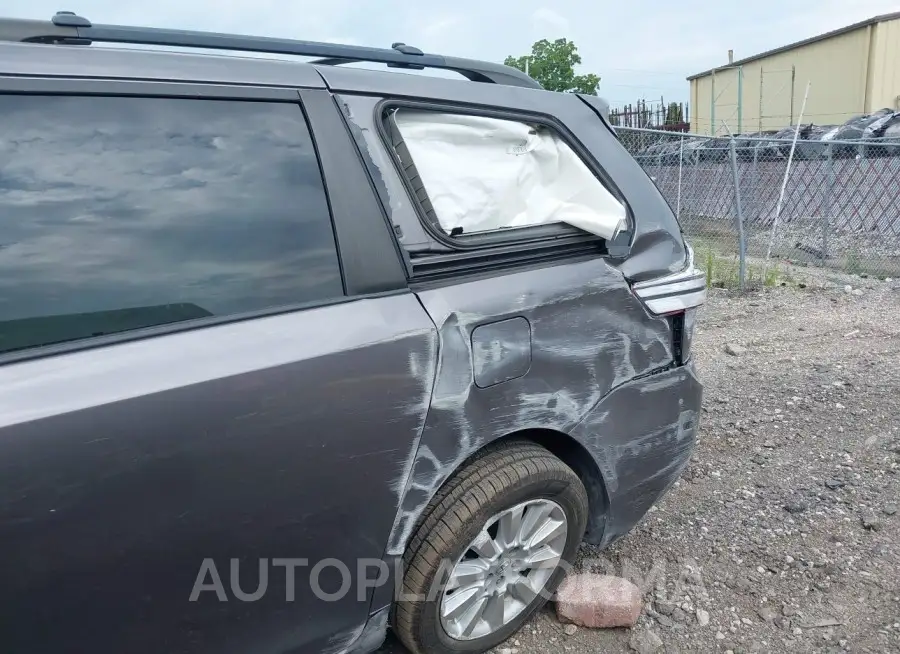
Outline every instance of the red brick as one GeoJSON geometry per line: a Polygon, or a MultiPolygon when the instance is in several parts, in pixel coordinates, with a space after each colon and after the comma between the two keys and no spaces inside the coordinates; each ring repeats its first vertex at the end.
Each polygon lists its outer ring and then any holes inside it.
{"type": "Polygon", "coordinates": [[[569,575],[560,586],[556,594],[556,607],[558,619],[564,623],[570,623],[589,628],[631,627],[635,624],[642,610],[642,596],[638,587],[625,579],[588,573],[569,575]]]}

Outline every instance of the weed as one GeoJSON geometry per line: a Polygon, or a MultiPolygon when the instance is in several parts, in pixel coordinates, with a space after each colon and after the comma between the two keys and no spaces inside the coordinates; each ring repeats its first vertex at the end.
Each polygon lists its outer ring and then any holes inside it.
{"type": "MultiPolygon", "coordinates": [[[[726,256],[717,253],[708,245],[704,250],[703,264],[705,268],[707,287],[727,288],[736,289],[740,287],[740,264],[738,255],[726,256]]],[[[773,287],[790,280],[790,276],[776,265],[764,269],[763,265],[745,262],[745,288],[773,287]]]]}
{"type": "Polygon", "coordinates": [[[847,255],[846,270],[849,274],[858,274],[862,272],[862,268],[858,252],[852,251],[847,255]]]}

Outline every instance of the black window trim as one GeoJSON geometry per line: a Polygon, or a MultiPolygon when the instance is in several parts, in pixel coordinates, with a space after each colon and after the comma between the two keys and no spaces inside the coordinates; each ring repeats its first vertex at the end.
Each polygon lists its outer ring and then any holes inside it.
{"type": "MultiPolygon", "coordinates": [[[[329,209],[332,229],[336,231],[339,221],[345,235],[357,224],[358,214],[347,212],[349,207],[340,204],[341,213],[336,214],[328,191],[323,158],[328,161],[328,168],[340,170],[346,163],[332,147],[320,149],[315,140],[317,121],[321,121],[323,115],[309,116],[304,105],[309,96],[297,88],[250,86],[186,82],[158,82],[138,80],[108,80],[46,77],[23,77],[0,75],[0,99],[9,95],[132,97],[208,100],[231,100],[241,102],[267,102],[295,105],[306,122],[315,148],[329,209]]],[[[364,300],[410,293],[400,259],[395,260],[400,274],[389,287],[377,290],[367,289],[361,270],[367,262],[356,261],[350,272],[355,276],[350,283],[344,269],[341,245],[336,238],[335,245],[344,294],[340,297],[294,303],[247,312],[189,320],[16,350],[0,354],[0,366],[79,351],[112,346],[116,344],[249,320],[364,300]]],[[[327,91],[315,90],[310,93],[323,95],[333,110],[337,111],[327,91]]],[[[384,258],[377,251],[368,250],[368,260],[384,258]]],[[[358,167],[362,165],[355,150],[350,153],[356,157],[358,167]]],[[[363,240],[365,235],[360,234],[354,239],[363,240]]]]}
{"type": "Polygon", "coordinates": [[[375,105],[374,123],[383,146],[388,153],[414,207],[419,220],[428,235],[452,251],[480,251],[490,247],[524,244],[539,244],[564,239],[568,242],[600,243],[605,246],[614,244],[594,234],[588,234],[577,228],[564,225],[544,225],[530,226],[495,232],[478,233],[453,237],[435,228],[426,217],[422,207],[395,151],[384,123],[386,114],[390,109],[405,108],[477,116],[537,124],[550,128],[576,153],[604,187],[625,207],[627,224],[619,238],[627,237],[629,243],[634,232],[635,220],[630,204],[614,181],[590,152],[563,122],[549,114],[507,107],[435,100],[416,100],[404,98],[386,98],[375,105]]]}
{"type": "Polygon", "coordinates": [[[376,293],[408,287],[408,269],[389,218],[338,105],[328,90],[304,89],[298,91],[317,153],[332,216],[336,242],[346,284],[345,290],[348,295],[376,293]]]}
{"type": "Polygon", "coordinates": [[[543,269],[564,263],[571,264],[594,259],[607,255],[603,240],[598,237],[569,237],[536,243],[514,243],[508,246],[464,250],[446,253],[429,253],[414,260],[415,274],[410,287],[415,293],[454,284],[463,283],[532,270],[543,269]]]}

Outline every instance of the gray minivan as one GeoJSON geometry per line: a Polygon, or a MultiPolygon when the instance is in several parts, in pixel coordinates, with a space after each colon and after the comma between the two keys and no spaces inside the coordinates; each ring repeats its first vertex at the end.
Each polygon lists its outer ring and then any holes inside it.
{"type": "Polygon", "coordinates": [[[373,651],[390,628],[413,653],[481,653],[510,637],[552,594],[582,541],[605,547],[628,532],[679,477],[694,447],[703,392],[690,355],[695,318],[707,285],[666,201],[617,140],[599,97],[549,92],[521,72],[496,64],[431,55],[401,43],[385,49],[231,35],[102,25],[63,11],[50,21],[0,20],[0,580],[0,650],[11,653],[328,653],[373,651]],[[112,43],[279,54],[280,59],[105,46],[112,43]],[[456,71],[460,80],[403,73],[422,68],[456,71]],[[357,62],[384,64],[400,72],[354,68],[357,62]]]}

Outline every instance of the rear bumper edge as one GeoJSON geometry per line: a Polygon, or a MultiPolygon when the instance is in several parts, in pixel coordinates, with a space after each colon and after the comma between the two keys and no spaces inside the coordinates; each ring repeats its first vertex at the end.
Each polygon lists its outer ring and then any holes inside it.
{"type": "Polygon", "coordinates": [[[607,506],[591,508],[596,512],[591,518],[585,540],[590,543],[605,546],[628,533],[679,478],[689,462],[695,448],[704,389],[690,360],[683,366],[622,385],[601,401],[574,429],[573,434],[590,452],[602,475],[607,497],[607,506]]]}

